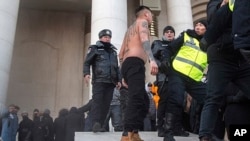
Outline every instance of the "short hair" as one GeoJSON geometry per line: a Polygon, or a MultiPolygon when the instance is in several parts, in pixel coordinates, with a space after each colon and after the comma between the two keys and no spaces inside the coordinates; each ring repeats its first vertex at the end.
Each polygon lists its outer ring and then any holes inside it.
{"type": "Polygon", "coordinates": [[[48,114],[49,115],[50,114],[50,110],[49,109],[45,109],[44,112],[44,114],[48,114]]]}
{"type": "Polygon", "coordinates": [[[33,113],[34,112],[38,112],[39,114],[39,110],[38,109],[34,109],[33,113]]]}
{"type": "Polygon", "coordinates": [[[26,111],[24,111],[20,114],[23,116],[28,116],[28,112],[26,111]]]}
{"type": "Polygon", "coordinates": [[[12,104],[11,104],[7,107],[11,107],[15,108],[16,105],[12,104]]]}
{"type": "Polygon", "coordinates": [[[145,10],[145,9],[150,11],[151,13],[152,11],[149,7],[142,5],[140,6],[137,8],[136,8],[135,12],[135,16],[138,17],[140,12],[140,11],[145,10]]]}
{"type": "Polygon", "coordinates": [[[16,110],[20,110],[20,107],[17,105],[15,105],[15,108],[16,110]]]}

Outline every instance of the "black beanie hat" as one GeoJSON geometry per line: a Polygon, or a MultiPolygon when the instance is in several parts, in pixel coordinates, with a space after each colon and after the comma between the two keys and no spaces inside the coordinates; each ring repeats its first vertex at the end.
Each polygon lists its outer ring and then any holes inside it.
{"type": "Polygon", "coordinates": [[[201,20],[196,23],[200,23],[203,24],[207,29],[208,22],[207,24],[207,20],[201,20]]]}
{"type": "Polygon", "coordinates": [[[98,35],[99,37],[99,39],[103,37],[104,36],[108,36],[112,37],[112,33],[111,30],[107,29],[104,29],[100,31],[98,35]]]}
{"type": "Polygon", "coordinates": [[[166,31],[170,30],[174,32],[175,35],[175,31],[173,27],[171,26],[166,26],[163,31],[163,35],[166,31]]]}
{"type": "Polygon", "coordinates": [[[39,110],[38,109],[34,109],[33,113],[34,112],[39,112],[39,110]]]}

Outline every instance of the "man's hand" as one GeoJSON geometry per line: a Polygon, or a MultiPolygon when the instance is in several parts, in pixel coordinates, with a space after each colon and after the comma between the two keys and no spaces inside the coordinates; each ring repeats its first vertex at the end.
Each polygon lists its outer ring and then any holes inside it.
{"type": "Polygon", "coordinates": [[[120,89],[122,85],[121,82],[118,82],[116,86],[119,90],[120,89]]]}
{"type": "Polygon", "coordinates": [[[123,87],[128,88],[128,86],[124,79],[122,79],[122,86],[125,86],[123,87]]]}
{"type": "Polygon", "coordinates": [[[150,63],[151,72],[150,70],[151,74],[152,75],[156,75],[158,72],[158,67],[155,61],[151,60],[150,63]]]}
{"type": "Polygon", "coordinates": [[[205,52],[206,52],[208,48],[207,41],[206,42],[205,38],[202,38],[199,43],[200,49],[205,52]]]}
{"type": "Polygon", "coordinates": [[[91,77],[89,76],[91,75],[85,75],[84,79],[87,87],[89,86],[89,82],[91,77]]]}
{"type": "Polygon", "coordinates": [[[223,0],[220,6],[221,8],[224,4],[225,6],[228,2],[229,4],[229,0],[223,0]]]}

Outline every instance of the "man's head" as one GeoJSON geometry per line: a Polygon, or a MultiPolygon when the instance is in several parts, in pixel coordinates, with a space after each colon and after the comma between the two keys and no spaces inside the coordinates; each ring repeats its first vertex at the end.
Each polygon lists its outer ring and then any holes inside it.
{"type": "Polygon", "coordinates": [[[207,25],[207,21],[205,20],[201,20],[197,22],[196,21],[195,28],[195,32],[199,35],[204,35],[206,31],[207,25]]]}
{"type": "Polygon", "coordinates": [[[171,26],[166,26],[163,31],[163,40],[170,41],[174,40],[175,35],[175,31],[173,27],[171,26]]]}
{"type": "Polygon", "coordinates": [[[34,109],[33,114],[33,116],[38,117],[39,117],[40,114],[38,109],[34,109]]]}
{"type": "Polygon", "coordinates": [[[111,30],[107,29],[104,29],[100,31],[98,35],[99,36],[99,40],[103,42],[107,42],[110,43],[111,41],[112,34],[111,30]]]}
{"type": "Polygon", "coordinates": [[[50,115],[50,110],[49,109],[45,109],[43,113],[43,114],[48,115],[50,115]]]}
{"type": "Polygon", "coordinates": [[[135,10],[135,14],[136,18],[140,18],[138,17],[144,18],[149,22],[147,23],[151,23],[153,19],[153,14],[150,8],[146,6],[142,6],[144,5],[140,6],[135,10]]]}
{"type": "Polygon", "coordinates": [[[23,117],[28,117],[28,112],[27,111],[23,111],[21,114],[22,117],[25,118],[23,117]]]}
{"type": "Polygon", "coordinates": [[[15,104],[14,110],[15,114],[16,112],[17,114],[20,109],[20,107],[16,105],[15,104]]]}
{"type": "Polygon", "coordinates": [[[15,113],[15,106],[17,105],[12,104],[8,106],[8,109],[9,113],[15,113]]]}

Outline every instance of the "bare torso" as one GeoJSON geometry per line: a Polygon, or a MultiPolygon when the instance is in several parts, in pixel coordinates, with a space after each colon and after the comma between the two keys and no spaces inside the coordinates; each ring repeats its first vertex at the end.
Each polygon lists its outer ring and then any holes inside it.
{"type": "Polygon", "coordinates": [[[122,46],[119,56],[122,60],[123,62],[126,58],[131,57],[137,57],[141,59],[145,62],[147,61],[147,55],[142,45],[142,42],[140,38],[139,24],[141,24],[142,21],[140,20],[136,20],[135,23],[130,26],[127,31],[125,35],[125,37],[122,46]]]}

